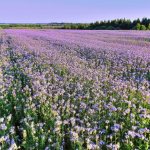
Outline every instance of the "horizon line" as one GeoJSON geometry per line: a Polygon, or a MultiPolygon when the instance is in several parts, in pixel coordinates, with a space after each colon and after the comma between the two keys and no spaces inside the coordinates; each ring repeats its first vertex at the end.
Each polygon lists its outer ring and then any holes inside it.
{"type": "Polygon", "coordinates": [[[97,21],[99,22],[104,21],[109,21],[122,19],[129,20],[133,21],[138,19],[142,20],[144,18],[150,19],[149,17],[142,17],[136,18],[132,19],[134,18],[130,18],[122,17],[124,18],[119,18],[109,19],[105,19],[92,21],[84,22],[76,22],[62,21],[47,22],[0,22],[0,24],[55,24],[53,23],[60,24],[65,24],[65,23],[69,24],[73,23],[74,24],[86,24],[93,23],[97,21]]]}

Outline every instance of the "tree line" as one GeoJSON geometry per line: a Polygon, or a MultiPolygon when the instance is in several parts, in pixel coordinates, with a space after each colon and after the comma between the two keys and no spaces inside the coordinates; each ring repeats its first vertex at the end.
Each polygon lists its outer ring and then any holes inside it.
{"type": "Polygon", "coordinates": [[[70,24],[64,25],[63,29],[81,29],[98,30],[150,30],[150,19],[146,18],[142,18],[144,19],[137,19],[132,21],[129,19],[119,19],[104,21],[96,21],[95,23],[85,24],[70,24]]]}
{"type": "Polygon", "coordinates": [[[0,28],[4,29],[13,28],[25,28],[42,29],[74,29],[91,30],[150,30],[150,19],[146,18],[142,18],[144,19],[137,19],[132,21],[129,19],[117,19],[105,21],[97,21],[93,23],[84,23],[86,24],[80,23],[57,23],[39,24],[0,24],[0,28]]]}

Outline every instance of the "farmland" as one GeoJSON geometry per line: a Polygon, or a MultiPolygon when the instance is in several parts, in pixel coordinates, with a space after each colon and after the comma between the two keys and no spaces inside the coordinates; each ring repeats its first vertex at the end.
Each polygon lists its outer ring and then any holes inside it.
{"type": "Polygon", "coordinates": [[[28,150],[32,150],[36,149],[41,150],[97,150],[101,149],[120,150],[146,150],[150,149],[150,54],[150,31],[109,31],[105,30],[101,31],[77,30],[56,30],[10,29],[0,30],[0,149],[5,150],[23,149],[28,150]]]}

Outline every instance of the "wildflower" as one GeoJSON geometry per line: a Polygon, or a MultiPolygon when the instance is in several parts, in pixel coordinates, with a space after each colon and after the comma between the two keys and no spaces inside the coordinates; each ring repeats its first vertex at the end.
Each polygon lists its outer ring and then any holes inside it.
{"type": "Polygon", "coordinates": [[[45,150],[50,150],[50,148],[48,147],[46,147],[45,150]]]}
{"type": "Polygon", "coordinates": [[[62,123],[62,121],[57,120],[55,124],[57,125],[55,126],[60,126],[62,123]]]}
{"type": "Polygon", "coordinates": [[[127,139],[129,139],[130,136],[126,134],[125,137],[127,139]]]}
{"type": "Polygon", "coordinates": [[[122,113],[125,115],[130,113],[130,109],[129,108],[127,109],[122,113]]]}
{"type": "Polygon", "coordinates": [[[95,110],[99,110],[99,105],[97,104],[95,104],[91,107],[95,110]]]}
{"type": "Polygon", "coordinates": [[[99,146],[93,143],[87,143],[87,149],[90,150],[95,150],[99,149],[99,146]]]}
{"type": "Polygon", "coordinates": [[[145,139],[145,138],[143,134],[135,133],[137,135],[134,137],[138,138],[143,139],[145,139]]]}
{"type": "Polygon", "coordinates": [[[63,123],[64,125],[69,124],[69,121],[68,120],[64,120],[63,123]]]}
{"type": "Polygon", "coordinates": [[[60,127],[56,127],[53,131],[57,133],[58,131],[59,133],[61,128],[60,127]]]}
{"type": "Polygon", "coordinates": [[[113,135],[114,134],[111,134],[107,136],[108,139],[109,137],[112,141],[113,135]]]}
{"type": "Polygon", "coordinates": [[[48,142],[51,143],[52,141],[52,139],[50,138],[48,138],[48,142]]]}
{"type": "Polygon", "coordinates": [[[150,130],[147,128],[142,128],[137,131],[141,134],[146,133],[150,133],[150,130]]]}
{"type": "Polygon", "coordinates": [[[26,139],[27,135],[27,134],[26,130],[23,130],[23,138],[26,139]]]}
{"type": "Polygon", "coordinates": [[[107,124],[111,121],[108,120],[106,120],[105,123],[107,124]]]}
{"type": "Polygon", "coordinates": [[[43,129],[44,123],[40,123],[38,125],[41,129],[42,127],[43,129]]]}
{"type": "Polygon", "coordinates": [[[14,140],[15,139],[11,139],[11,144],[8,150],[17,150],[17,146],[14,140]]]}
{"type": "Polygon", "coordinates": [[[114,112],[118,110],[117,109],[115,106],[112,106],[110,109],[110,111],[114,112]]]}
{"type": "Polygon", "coordinates": [[[108,148],[112,150],[118,150],[120,146],[118,142],[118,144],[114,144],[110,143],[112,144],[107,145],[107,149],[108,148]]]}
{"type": "Polygon", "coordinates": [[[5,139],[3,135],[1,138],[0,136],[0,143],[2,143],[5,139]]]}
{"type": "Polygon", "coordinates": [[[128,131],[128,135],[132,137],[133,139],[136,135],[136,132],[132,131],[128,131]]]}
{"type": "Polygon", "coordinates": [[[100,134],[102,134],[106,133],[106,130],[104,129],[103,128],[100,132],[100,134]]]}
{"type": "Polygon", "coordinates": [[[136,130],[137,128],[137,126],[132,126],[132,130],[136,130]]]}
{"type": "Polygon", "coordinates": [[[105,142],[101,140],[99,143],[101,145],[105,145],[105,142]]]}
{"type": "Polygon", "coordinates": [[[0,125],[0,130],[6,130],[7,129],[7,125],[6,127],[5,123],[4,123],[0,125]]]}
{"type": "Polygon", "coordinates": [[[75,124],[75,120],[76,122],[75,118],[72,117],[71,119],[70,117],[70,121],[73,127],[75,124]]]}
{"type": "Polygon", "coordinates": [[[8,122],[11,120],[12,116],[12,114],[11,114],[8,116],[7,117],[8,122]]]}
{"type": "Polygon", "coordinates": [[[135,118],[135,114],[131,113],[130,116],[131,119],[134,119],[135,118]]]}
{"type": "Polygon", "coordinates": [[[128,135],[132,137],[133,138],[137,137],[142,139],[146,139],[145,138],[142,134],[137,133],[133,131],[128,131],[128,135]]]}
{"type": "Polygon", "coordinates": [[[13,134],[15,133],[15,131],[14,127],[11,127],[10,129],[10,133],[13,134]]]}
{"type": "Polygon", "coordinates": [[[0,118],[0,122],[1,124],[4,120],[4,118],[0,118]]]}
{"type": "Polygon", "coordinates": [[[72,141],[77,141],[78,139],[78,133],[77,133],[73,131],[70,132],[71,140],[72,141]]]}
{"type": "Polygon", "coordinates": [[[122,127],[118,124],[114,124],[113,128],[112,126],[111,129],[113,131],[118,132],[121,128],[122,127]]]}
{"type": "Polygon", "coordinates": [[[87,107],[85,103],[81,102],[80,105],[81,110],[82,109],[86,109],[86,107],[87,107]]]}
{"type": "Polygon", "coordinates": [[[150,115],[148,114],[140,114],[138,115],[142,118],[146,118],[150,119],[150,115]]]}
{"type": "Polygon", "coordinates": [[[4,136],[5,141],[8,145],[10,142],[10,140],[9,135],[5,135],[7,136],[4,136]]]}

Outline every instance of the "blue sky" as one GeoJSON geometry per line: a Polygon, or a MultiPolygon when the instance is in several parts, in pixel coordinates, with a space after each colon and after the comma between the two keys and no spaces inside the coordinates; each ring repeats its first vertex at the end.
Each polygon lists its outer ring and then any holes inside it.
{"type": "Polygon", "coordinates": [[[148,17],[150,18],[150,0],[52,0],[1,0],[0,3],[0,23],[37,23],[58,22],[93,22],[97,20],[105,20],[117,18],[128,18],[133,19],[137,18],[148,17]]]}

